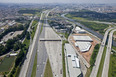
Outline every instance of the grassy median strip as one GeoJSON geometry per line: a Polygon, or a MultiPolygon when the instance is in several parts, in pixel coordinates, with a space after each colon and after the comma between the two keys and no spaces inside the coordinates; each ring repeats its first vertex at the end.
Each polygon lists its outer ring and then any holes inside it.
{"type": "Polygon", "coordinates": [[[103,68],[105,58],[106,52],[106,47],[105,45],[104,49],[101,60],[98,71],[97,76],[97,77],[101,77],[103,68]]]}
{"type": "Polygon", "coordinates": [[[36,73],[37,63],[37,53],[36,53],[34,61],[33,68],[32,72],[31,77],[36,77],[36,73]]]}
{"type": "Polygon", "coordinates": [[[40,32],[41,33],[43,29],[43,21],[42,24],[40,32]]]}
{"type": "Polygon", "coordinates": [[[51,66],[48,58],[46,65],[45,72],[44,73],[44,77],[53,77],[51,66]]]}
{"type": "Polygon", "coordinates": [[[62,48],[62,58],[63,70],[63,77],[66,77],[66,71],[65,60],[64,47],[65,43],[68,43],[68,41],[64,41],[63,39],[62,48]]]}

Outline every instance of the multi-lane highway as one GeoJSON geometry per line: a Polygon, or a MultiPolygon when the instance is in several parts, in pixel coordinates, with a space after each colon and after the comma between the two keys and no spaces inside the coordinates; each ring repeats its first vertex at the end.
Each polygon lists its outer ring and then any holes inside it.
{"type": "Polygon", "coordinates": [[[96,77],[97,75],[97,74],[99,67],[102,56],[105,44],[106,44],[106,42],[109,31],[113,29],[114,28],[110,28],[105,32],[104,37],[101,43],[101,45],[99,49],[98,54],[96,58],[95,65],[93,67],[90,77],[96,77]]]}
{"type": "Polygon", "coordinates": [[[102,77],[108,77],[109,66],[110,60],[110,56],[112,44],[112,42],[113,38],[112,40],[113,34],[116,30],[116,29],[115,29],[111,31],[109,35],[108,43],[107,47],[106,54],[104,62],[104,64],[102,72],[102,77]]]}
{"type": "MultiPolygon", "coordinates": [[[[46,64],[46,62],[48,58],[47,51],[46,52],[45,42],[41,41],[39,41],[38,44],[37,57],[37,69],[35,69],[36,71],[36,77],[43,77],[44,73],[44,69],[46,64]]],[[[43,25],[43,29],[41,33],[40,38],[45,38],[45,31],[46,23],[45,25],[46,21],[46,18],[45,17],[47,13],[46,12],[44,13],[43,22],[44,20],[43,25]]]]}
{"type": "Polygon", "coordinates": [[[45,11],[41,14],[40,21],[39,20],[38,24],[35,35],[33,41],[31,46],[30,44],[29,50],[27,54],[26,59],[23,64],[22,67],[19,77],[31,77],[31,75],[33,67],[34,60],[36,52],[37,52],[37,69],[35,69],[36,71],[36,77],[43,77],[45,67],[47,59],[48,59],[48,55],[50,59],[50,63],[52,67],[53,75],[55,77],[62,77],[62,43],[61,41],[57,41],[54,39],[59,39],[57,40],[61,39],[59,37],[52,29],[49,25],[47,21],[47,17],[50,11],[45,11]],[[40,37],[43,38],[48,39],[52,39],[49,41],[39,41],[40,37]],[[44,20],[42,33],[41,34],[42,21],[44,20]],[[54,41],[51,40],[53,39],[54,41]]]}
{"type": "Polygon", "coordinates": [[[34,59],[37,49],[39,37],[40,35],[41,23],[43,15],[43,13],[42,13],[40,18],[40,22],[39,20],[38,24],[35,35],[33,40],[32,45],[30,45],[28,52],[26,56],[26,58],[23,64],[20,72],[19,77],[31,77],[31,74],[33,66],[34,59]]]}
{"type": "Polygon", "coordinates": [[[62,77],[63,76],[62,67],[62,41],[58,41],[55,39],[61,40],[61,39],[53,30],[50,26],[47,21],[47,17],[46,15],[46,20],[45,35],[45,39],[51,39],[49,41],[45,41],[45,44],[48,55],[50,62],[52,70],[53,76],[54,77],[62,77]]]}

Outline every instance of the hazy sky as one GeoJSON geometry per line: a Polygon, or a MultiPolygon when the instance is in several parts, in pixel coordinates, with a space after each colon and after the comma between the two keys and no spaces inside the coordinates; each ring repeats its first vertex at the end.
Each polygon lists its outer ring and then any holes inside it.
{"type": "Polygon", "coordinates": [[[0,0],[0,3],[116,3],[116,0],[0,0]]]}

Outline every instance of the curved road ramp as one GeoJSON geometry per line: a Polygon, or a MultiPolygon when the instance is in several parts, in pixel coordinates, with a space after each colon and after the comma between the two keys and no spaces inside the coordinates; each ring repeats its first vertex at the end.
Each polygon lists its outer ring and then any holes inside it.
{"type": "Polygon", "coordinates": [[[115,29],[111,31],[109,35],[108,43],[106,53],[104,64],[102,72],[102,77],[108,77],[109,66],[110,60],[110,56],[112,45],[112,38],[113,34],[116,30],[116,29],[115,29]]]}

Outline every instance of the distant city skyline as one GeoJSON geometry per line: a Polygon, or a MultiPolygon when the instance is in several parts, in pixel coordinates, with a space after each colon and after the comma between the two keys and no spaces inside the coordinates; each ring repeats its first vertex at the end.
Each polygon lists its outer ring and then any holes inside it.
{"type": "Polygon", "coordinates": [[[92,4],[97,3],[116,3],[116,0],[0,0],[0,3],[78,3],[76,4],[81,3],[94,3],[92,4]]]}

